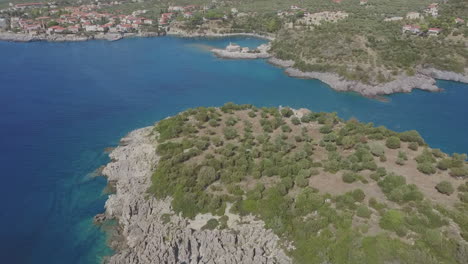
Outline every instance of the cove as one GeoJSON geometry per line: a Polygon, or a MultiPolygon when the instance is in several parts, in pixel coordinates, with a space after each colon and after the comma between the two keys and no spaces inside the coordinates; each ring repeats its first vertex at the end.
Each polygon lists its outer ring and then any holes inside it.
{"type": "Polygon", "coordinates": [[[240,104],[249,103],[258,106],[290,106],[296,108],[304,107],[316,111],[335,111],[344,119],[355,117],[361,121],[383,125],[398,131],[417,129],[428,143],[447,152],[468,152],[468,141],[465,134],[468,129],[467,115],[468,85],[453,82],[439,81],[445,91],[441,93],[416,92],[389,96],[389,103],[365,98],[353,93],[338,93],[319,81],[289,78],[279,69],[262,60],[224,60],[216,58],[206,48],[210,46],[225,47],[230,41],[253,48],[265,40],[251,38],[189,39],[166,37],[142,39],[125,39],[117,42],[95,41],[76,43],[14,43],[0,42],[0,119],[2,123],[0,128],[0,167],[2,182],[0,189],[0,257],[4,263],[100,263],[101,257],[112,253],[106,246],[106,235],[92,224],[92,217],[102,211],[107,194],[103,193],[106,179],[93,177],[92,171],[109,161],[103,149],[117,144],[120,138],[133,129],[150,125],[156,121],[191,107],[202,106],[218,106],[230,101],[240,104]]]}

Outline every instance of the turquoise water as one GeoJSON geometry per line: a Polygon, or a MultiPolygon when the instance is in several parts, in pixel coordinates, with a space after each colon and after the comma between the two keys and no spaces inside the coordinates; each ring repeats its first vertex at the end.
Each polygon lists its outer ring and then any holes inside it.
{"type": "Polygon", "coordinates": [[[0,188],[0,257],[3,263],[98,263],[101,257],[111,253],[105,245],[105,235],[92,224],[92,216],[103,211],[106,195],[102,193],[106,179],[92,177],[92,171],[109,161],[103,149],[117,144],[120,138],[133,129],[150,125],[156,121],[190,107],[201,106],[217,106],[229,101],[254,104],[258,106],[279,106],[304,107],[317,111],[337,111],[342,118],[353,117],[397,130],[417,129],[429,143],[448,152],[468,152],[468,141],[465,136],[468,126],[467,115],[468,85],[451,82],[439,82],[446,90],[441,93],[417,92],[390,96],[388,103],[367,99],[352,93],[336,93],[320,81],[289,78],[279,69],[262,60],[248,61],[221,60],[207,52],[207,46],[223,47],[231,41],[252,47],[264,42],[254,38],[184,39],[167,37],[148,39],[127,39],[116,42],[95,41],[80,43],[12,43],[0,42],[0,145],[2,149],[0,160],[1,183],[0,188]]]}

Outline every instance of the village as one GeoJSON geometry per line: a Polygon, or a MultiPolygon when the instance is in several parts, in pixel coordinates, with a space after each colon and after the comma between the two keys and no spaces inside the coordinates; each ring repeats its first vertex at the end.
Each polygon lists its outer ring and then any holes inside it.
{"type": "MultiPolygon", "coordinates": [[[[179,25],[189,24],[193,22],[195,16],[201,19],[202,23],[209,21],[220,22],[243,17],[254,17],[256,12],[239,12],[236,7],[228,11],[217,12],[218,16],[214,18],[207,15],[209,10],[216,7],[190,5],[184,6],[169,6],[156,14],[144,9],[132,11],[128,13],[122,12],[109,12],[105,10],[110,7],[117,7],[125,3],[117,1],[103,3],[96,1],[95,3],[75,6],[60,6],[54,2],[42,2],[14,4],[10,3],[8,8],[0,10],[0,32],[7,32],[32,36],[46,36],[69,35],[82,36],[115,35],[118,40],[121,36],[135,34],[151,36],[164,35],[170,28],[172,21],[177,20],[179,25]]],[[[287,29],[311,29],[324,23],[334,23],[347,18],[349,14],[343,11],[328,11],[314,12],[296,5],[291,5],[289,9],[276,11],[276,15],[281,22],[281,27],[287,29]],[[292,21],[290,17],[298,17],[292,21]]],[[[410,12],[404,16],[383,17],[383,22],[396,23],[402,23],[402,33],[417,36],[437,36],[444,30],[439,27],[429,27],[425,18],[437,18],[439,14],[439,3],[433,3],[423,10],[410,12]]],[[[453,27],[463,27],[467,24],[463,18],[458,17],[453,20],[453,27]]],[[[367,0],[360,0],[359,4],[363,9],[372,4],[367,0]]],[[[340,0],[330,0],[339,5],[340,0]]],[[[195,26],[200,28],[200,23],[195,26]]]]}
{"type": "Polygon", "coordinates": [[[138,10],[134,11],[130,14],[114,14],[98,11],[109,6],[119,6],[122,2],[114,1],[116,2],[91,4],[75,6],[58,7],[56,3],[51,2],[47,3],[38,3],[10,4],[9,8],[0,10],[0,31],[32,35],[85,35],[106,34],[151,33],[164,34],[167,26],[178,13],[185,18],[191,18],[192,12],[199,8],[193,5],[185,6],[170,6],[167,12],[161,14],[160,17],[151,17],[145,16],[148,10],[138,10]]]}

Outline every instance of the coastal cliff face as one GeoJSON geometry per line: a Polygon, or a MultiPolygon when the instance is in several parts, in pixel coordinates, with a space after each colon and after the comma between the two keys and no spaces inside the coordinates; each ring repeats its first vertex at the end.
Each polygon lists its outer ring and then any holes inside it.
{"type": "Polygon", "coordinates": [[[249,216],[241,218],[226,211],[228,217],[227,228],[210,230],[201,228],[213,215],[199,215],[193,220],[187,219],[175,214],[171,207],[171,199],[159,200],[147,194],[147,190],[151,183],[151,176],[159,158],[156,154],[156,142],[155,137],[152,133],[152,127],[147,127],[133,132],[121,140],[121,145],[110,153],[112,161],[103,170],[103,174],[108,177],[109,183],[115,186],[115,194],[110,195],[105,207],[105,213],[101,218],[118,220],[117,235],[111,239],[110,245],[117,253],[104,261],[117,264],[130,263],[267,263],[291,263],[291,259],[280,248],[279,238],[270,230],[264,229],[264,223],[249,216]]]}

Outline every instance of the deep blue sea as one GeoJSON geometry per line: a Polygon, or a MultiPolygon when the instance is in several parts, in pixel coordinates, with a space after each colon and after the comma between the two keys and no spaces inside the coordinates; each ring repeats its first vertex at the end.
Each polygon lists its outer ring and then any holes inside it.
{"type": "Polygon", "coordinates": [[[166,38],[127,39],[116,42],[94,41],[79,43],[0,43],[0,258],[2,263],[45,263],[49,264],[98,263],[103,256],[112,252],[106,247],[106,235],[92,224],[92,216],[102,212],[106,197],[103,191],[107,181],[101,177],[92,177],[94,170],[109,161],[103,149],[117,144],[120,138],[131,130],[152,124],[156,121],[190,107],[201,106],[218,106],[230,101],[237,103],[250,103],[259,106],[279,106],[304,107],[316,111],[337,111],[342,118],[355,117],[360,120],[386,126],[397,131],[417,129],[430,144],[447,152],[468,152],[468,85],[442,81],[438,83],[446,90],[441,93],[416,92],[389,96],[389,103],[368,99],[352,93],[338,93],[319,81],[289,78],[279,69],[262,60],[249,61],[220,60],[207,51],[208,46],[222,47],[232,41],[253,47],[265,41],[252,38],[188,39],[165,37],[166,38]]]}

